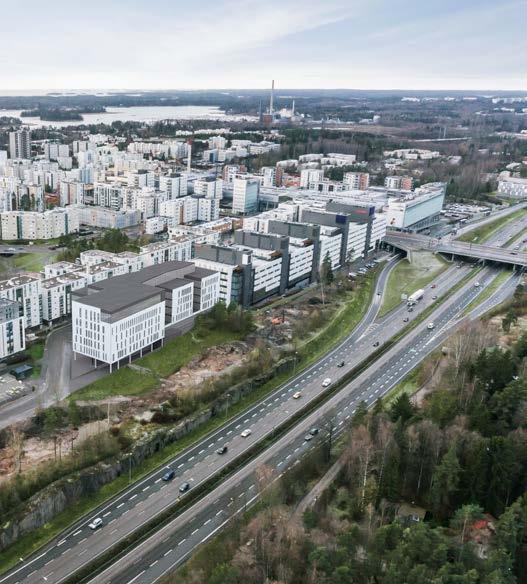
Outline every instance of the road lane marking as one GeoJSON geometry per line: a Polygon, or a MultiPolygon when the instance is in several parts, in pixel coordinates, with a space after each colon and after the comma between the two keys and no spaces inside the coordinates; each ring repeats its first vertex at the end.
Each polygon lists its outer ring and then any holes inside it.
{"type": "Polygon", "coordinates": [[[80,534],[82,530],[79,530],[73,534],[73,538],[74,537],[80,534]]]}
{"type": "Polygon", "coordinates": [[[104,517],[105,517],[111,514],[111,511],[110,511],[106,512],[106,513],[101,516],[104,517]]]}
{"type": "Polygon", "coordinates": [[[137,494],[135,494],[128,499],[131,500],[132,500],[137,497],[137,494]]]}
{"type": "Polygon", "coordinates": [[[168,549],[168,551],[164,553],[164,557],[165,557],[173,551],[171,548],[169,551],[168,549]]]}

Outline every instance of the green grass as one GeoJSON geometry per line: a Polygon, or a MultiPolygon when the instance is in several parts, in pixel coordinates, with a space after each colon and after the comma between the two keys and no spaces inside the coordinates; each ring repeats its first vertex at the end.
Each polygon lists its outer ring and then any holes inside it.
{"type": "Polygon", "coordinates": [[[426,252],[415,253],[414,251],[413,256],[414,261],[411,263],[405,260],[399,263],[393,270],[388,279],[385,293],[383,299],[383,303],[379,315],[382,316],[388,313],[401,303],[401,296],[403,293],[409,295],[417,290],[426,286],[443,271],[447,268],[448,264],[441,256],[426,252]]]}
{"type": "MultiPolygon", "coordinates": [[[[128,476],[121,476],[105,486],[96,493],[82,497],[78,502],[52,519],[49,523],[25,536],[0,555],[0,573],[6,571],[18,563],[20,557],[25,558],[48,542],[59,533],[91,510],[113,497],[128,486],[128,476]]],[[[365,278],[363,286],[355,293],[353,298],[334,316],[321,332],[305,343],[300,352],[301,356],[296,369],[297,374],[320,356],[327,352],[345,336],[358,323],[365,313],[371,301],[377,269],[365,278]]],[[[132,481],[137,481],[171,459],[179,453],[245,410],[290,379],[295,372],[285,372],[276,376],[258,389],[234,405],[223,415],[212,418],[206,423],[179,440],[167,446],[147,459],[142,464],[132,468],[132,481]]],[[[92,384],[74,393],[75,399],[84,399],[79,395],[83,390],[96,384],[92,384]]]]}
{"type": "Polygon", "coordinates": [[[467,307],[463,312],[463,316],[467,315],[479,305],[491,297],[502,284],[511,276],[511,272],[506,270],[499,273],[494,279],[467,307]]]}
{"type": "Polygon", "coordinates": [[[142,372],[125,366],[118,370],[70,394],[68,399],[89,401],[98,400],[117,395],[128,396],[137,396],[145,394],[159,387],[160,379],[169,376],[185,365],[193,358],[209,348],[239,339],[241,335],[224,330],[213,330],[205,332],[196,328],[181,336],[170,340],[161,348],[134,362],[134,364],[149,370],[149,372],[142,372]]]}
{"type": "Polygon", "coordinates": [[[10,257],[0,257],[0,272],[24,271],[33,272],[39,272],[43,270],[44,266],[55,261],[56,254],[52,252],[48,253],[32,252],[16,254],[10,257]]]}
{"type": "Polygon", "coordinates": [[[466,233],[459,237],[458,240],[460,241],[472,243],[483,243],[487,240],[497,231],[505,225],[524,215],[527,211],[526,209],[521,209],[509,215],[496,220],[466,233]]]}

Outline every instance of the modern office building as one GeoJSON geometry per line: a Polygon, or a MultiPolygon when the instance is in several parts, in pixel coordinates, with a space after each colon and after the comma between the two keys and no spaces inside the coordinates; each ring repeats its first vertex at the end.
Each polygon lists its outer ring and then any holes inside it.
{"type": "Polygon", "coordinates": [[[166,327],[180,325],[187,321],[192,321],[196,314],[210,309],[219,299],[219,273],[196,267],[193,263],[175,261],[153,266],[125,276],[112,278],[72,292],[72,329],[73,351],[110,365],[110,369],[124,358],[130,360],[134,354],[141,354],[146,347],[153,348],[156,343],[164,339],[166,327]]]}
{"type": "Polygon", "coordinates": [[[394,229],[405,230],[415,232],[429,227],[439,221],[445,198],[446,188],[444,183],[429,183],[412,192],[388,199],[387,218],[387,226],[394,229]]]}

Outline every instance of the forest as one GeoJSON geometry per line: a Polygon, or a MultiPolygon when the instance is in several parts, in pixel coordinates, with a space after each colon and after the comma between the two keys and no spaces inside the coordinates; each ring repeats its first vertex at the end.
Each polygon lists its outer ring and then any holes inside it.
{"type": "Polygon", "coordinates": [[[527,332],[522,332],[527,302],[526,294],[520,287],[509,305],[491,319],[466,325],[448,341],[442,351],[426,360],[418,372],[418,386],[425,384],[430,390],[417,401],[404,392],[387,402],[379,400],[371,411],[363,403],[358,406],[345,438],[338,444],[324,443],[277,482],[272,480],[274,470],[267,468],[258,470],[266,478],[258,507],[232,520],[229,531],[206,546],[183,568],[165,582],[224,584],[276,583],[367,584],[421,584],[428,581],[439,584],[513,584],[527,581],[527,332]],[[299,515],[300,501],[336,459],[341,469],[328,490],[299,515]]]}

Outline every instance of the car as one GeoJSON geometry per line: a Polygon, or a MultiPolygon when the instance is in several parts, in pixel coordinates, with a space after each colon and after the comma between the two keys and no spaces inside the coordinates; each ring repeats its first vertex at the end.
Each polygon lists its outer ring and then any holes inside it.
{"type": "Polygon", "coordinates": [[[309,433],[313,436],[317,435],[319,431],[318,428],[314,427],[310,429],[309,433]]]}
{"type": "Polygon", "coordinates": [[[413,307],[409,307],[407,310],[407,312],[413,312],[413,307]]]}
{"type": "Polygon", "coordinates": [[[329,378],[325,378],[322,383],[323,388],[324,387],[328,387],[331,383],[331,379],[329,378]]]}
{"type": "Polygon", "coordinates": [[[93,530],[95,530],[101,526],[102,526],[103,522],[102,518],[98,517],[94,519],[93,520],[89,525],[89,528],[93,530]]]}
{"type": "Polygon", "coordinates": [[[381,296],[382,293],[379,291],[378,293],[377,291],[377,296],[381,296]]]}
{"type": "Polygon", "coordinates": [[[404,317],[403,322],[409,322],[409,317],[404,317]]]}
{"type": "Polygon", "coordinates": [[[475,288],[477,288],[481,285],[480,284],[479,282],[475,282],[474,285],[475,288]]]}
{"type": "Polygon", "coordinates": [[[428,322],[427,329],[432,330],[435,328],[435,324],[432,322],[430,322],[429,324],[428,322]]]}
{"type": "Polygon", "coordinates": [[[514,248],[515,250],[519,250],[520,249],[520,245],[516,245],[514,248]]]}
{"type": "Polygon", "coordinates": [[[252,430],[248,429],[246,429],[241,433],[241,437],[243,437],[245,438],[251,435],[252,434],[252,430]]]}
{"type": "Polygon", "coordinates": [[[515,256],[519,254],[515,251],[513,251],[512,250],[511,255],[515,255],[515,256]]]}
{"type": "Polygon", "coordinates": [[[381,344],[380,343],[379,341],[375,341],[373,344],[373,347],[377,347],[381,344]]]}
{"type": "Polygon", "coordinates": [[[436,284],[435,283],[431,285],[431,288],[434,289],[436,288],[436,284]]]}
{"type": "Polygon", "coordinates": [[[438,296],[437,295],[433,295],[432,298],[434,300],[438,298],[438,296]]]}
{"type": "Polygon", "coordinates": [[[298,391],[294,393],[292,397],[295,399],[299,399],[301,396],[302,395],[300,391],[298,391]]]}
{"type": "Polygon", "coordinates": [[[342,367],[346,364],[345,363],[344,361],[340,361],[337,365],[338,367],[342,367]]]}
{"type": "Polygon", "coordinates": [[[222,455],[226,453],[228,449],[227,445],[224,445],[220,447],[216,450],[216,452],[218,455],[222,455]]]}
{"type": "Polygon", "coordinates": [[[190,488],[190,484],[187,482],[185,482],[180,485],[179,490],[180,493],[184,493],[188,491],[190,488]]]}
{"type": "Polygon", "coordinates": [[[162,480],[166,482],[171,481],[175,476],[175,472],[173,469],[169,469],[162,477],[162,480]]]}
{"type": "Polygon", "coordinates": [[[304,440],[307,441],[308,441],[312,440],[313,436],[311,434],[307,434],[304,436],[304,440]]]}

